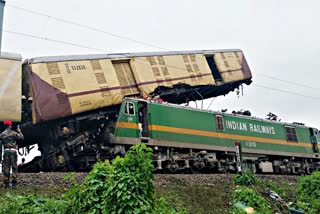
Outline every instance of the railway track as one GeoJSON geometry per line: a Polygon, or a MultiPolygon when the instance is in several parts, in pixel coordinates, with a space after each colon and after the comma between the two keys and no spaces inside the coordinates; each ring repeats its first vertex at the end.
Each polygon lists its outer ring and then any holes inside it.
{"type": "MultiPolygon", "coordinates": [[[[218,185],[221,183],[232,183],[235,174],[154,174],[154,184],[159,187],[166,186],[213,186],[218,185]]],[[[43,173],[19,173],[19,186],[22,187],[38,188],[49,187],[67,187],[71,185],[71,182],[63,179],[70,173],[50,172],[52,173],[43,173]]],[[[263,180],[269,179],[275,181],[280,181],[285,182],[290,185],[294,185],[298,180],[300,176],[290,175],[257,175],[257,177],[263,180]]],[[[88,173],[75,173],[75,178],[78,182],[82,182],[85,177],[88,173]]]]}

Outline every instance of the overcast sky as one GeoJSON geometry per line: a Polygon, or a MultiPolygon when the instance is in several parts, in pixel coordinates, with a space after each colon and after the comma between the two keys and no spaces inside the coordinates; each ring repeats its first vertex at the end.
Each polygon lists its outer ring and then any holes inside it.
{"type": "MultiPolygon", "coordinates": [[[[264,117],[269,111],[277,114],[283,121],[292,122],[302,122],[310,126],[320,128],[320,118],[319,114],[320,100],[319,72],[320,64],[320,33],[318,21],[320,20],[319,1],[270,0],[266,1],[248,0],[209,0],[205,1],[173,0],[152,1],[148,0],[122,1],[82,0],[6,0],[4,23],[4,30],[33,35],[39,37],[90,47],[90,49],[12,34],[7,32],[3,32],[2,51],[20,53],[25,58],[53,55],[85,54],[121,52],[164,51],[239,48],[243,50],[253,75],[253,84],[244,87],[244,95],[239,97],[234,92],[214,100],[210,108],[217,111],[227,107],[229,112],[233,110],[248,109],[252,112],[253,116],[264,117]],[[82,24],[117,35],[113,36],[63,22],[58,21],[50,16],[82,24]],[[11,6],[15,6],[49,15],[43,16],[18,9],[11,6]],[[293,82],[288,84],[271,78],[281,79],[281,80],[293,82]],[[133,40],[151,44],[144,45],[133,40]],[[293,94],[284,93],[279,91],[287,91],[293,94]]],[[[204,108],[208,108],[211,99],[204,102],[204,108]]]]}

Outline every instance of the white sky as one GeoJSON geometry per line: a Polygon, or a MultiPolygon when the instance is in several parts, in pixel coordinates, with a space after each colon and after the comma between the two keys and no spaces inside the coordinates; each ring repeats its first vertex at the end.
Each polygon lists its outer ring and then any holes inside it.
{"type": "MultiPolygon", "coordinates": [[[[302,122],[310,126],[320,128],[320,119],[319,115],[320,99],[319,73],[320,63],[320,31],[318,25],[320,19],[319,6],[319,1],[270,0],[266,1],[248,0],[196,0],[171,0],[153,1],[143,0],[127,1],[119,0],[115,1],[47,0],[8,0],[5,9],[4,29],[86,46],[112,52],[165,51],[238,48],[243,50],[253,75],[253,84],[244,88],[244,96],[238,97],[235,93],[231,93],[224,97],[217,97],[211,106],[211,110],[220,110],[226,107],[229,111],[244,109],[249,109],[254,116],[263,117],[269,112],[277,114],[283,121],[292,122],[302,122]],[[41,16],[14,8],[13,5],[70,21],[75,22],[143,42],[153,44],[161,49],[108,35],[58,21],[47,16],[41,16]],[[312,89],[282,82],[262,76],[261,74],[309,86],[312,89]],[[283,90],[313,98],[294,95],[259,87],[257,85],[269,87],[278,90],[283,90]]],[[[25,37],[3,32],[2,51],[20,53],[26,58],[49,55],[90,54],[103,52],[43,40],[25,37]]],[[[207,108],[211,100],[206,100],[203,107],[207,108]]]]}

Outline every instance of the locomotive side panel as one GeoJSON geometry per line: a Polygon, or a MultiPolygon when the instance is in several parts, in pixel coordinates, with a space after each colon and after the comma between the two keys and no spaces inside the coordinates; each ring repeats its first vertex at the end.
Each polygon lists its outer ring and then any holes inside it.
{"type": "Polygon", "coordinates": [[[236,140],[242,142],[243,151],[252,153],[256,152],[261,154],[265,153],[266,154],[282,155],[293,156],[313,156],[312,145],[309,139],[309,133],[308,128],[304,127],[296,127],[291,125],[296,134],[296,139],[288,139],[288,134],[286,130],[287,125],[281,123],[273,122],[265,120],[259,120],[250,118],[233,116],[228,115],[224,115],[223,118],[225,130],[223,131],[226,135],[226,139],[232,137],[236,140]]]}
{"type": "MultiPolygon", "coordinates": [[[[314,157],[314,153],[310,139],[309,129],[305,127],[281,123],[255,119],[253,118],[226,114],[224,115],[214,112],[210,112],[170,106],[170,105],[152,103],[148,103],[148,126],[150,134],[149,144],[152,145],[185,148],[207,149],[225,151],[234,151],[234,141],[240,142],[243,147],[243,152],[253,154],[290,156],[301,157],[314,157]],[[221,117],[219,126],[217,120],[217,116],[221,117]]],[[[136,143],[137,133],[139,130],[139,125],[136,120],[131,120],[127,124],[128,118],[119,117],[121,121],[126,123],[117,123],[117,129],[122,131],[116,131],[115,136],[130,138],[136,143]]],[[[131,141],[126,138],[126,142],[131,141]]],[[[117,141],[121,144],[121,139],[117,141]]]]}
{"type": "Polygon", "coordinates": [[[196,174],[200,171],[211,172],[236,172],[235,142],[239,142],[242,148],[243,166],[250,169],[254,172],[265,173],[290,174],[310,173],[320,169],[319,152],[314,146],[314,141],[318,146],[318,140],[314,139],[319,130],[300,125],[266,120],[240,115],[236,115],[188,108],[176,105],[130,99],[125,99],[116,125],[114,137],[115,145],[127,146],[139,143],[144,143],[154,147],[154,163],[157,170],[168,170],[173,173],[179,170],[190,170],[196,174]]]}

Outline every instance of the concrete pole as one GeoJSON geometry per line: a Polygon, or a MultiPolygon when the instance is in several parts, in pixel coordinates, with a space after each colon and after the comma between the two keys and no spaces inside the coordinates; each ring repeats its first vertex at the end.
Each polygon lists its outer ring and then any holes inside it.
{"type": "Polygon", "coordinates": [[[5,2],[4,0],[0,0],[0,57],[1,55],[1,51],[2,35],[3,19],[4,11],[5,2]]]}

